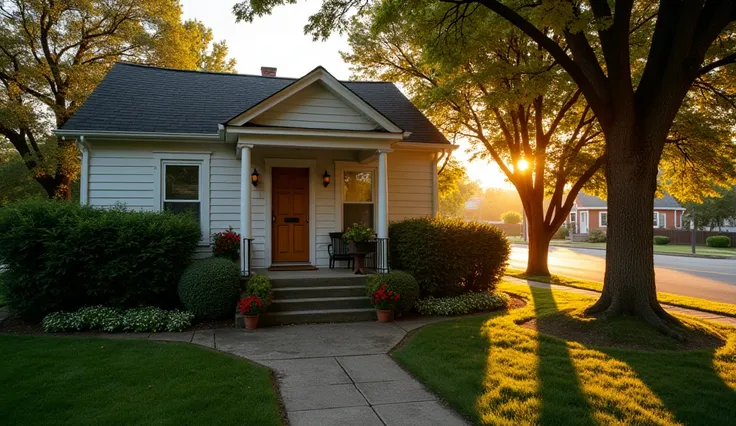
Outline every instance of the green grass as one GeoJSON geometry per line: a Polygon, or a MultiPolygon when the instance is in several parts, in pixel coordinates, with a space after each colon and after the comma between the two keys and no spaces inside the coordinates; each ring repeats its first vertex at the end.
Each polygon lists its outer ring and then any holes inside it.
{"type": "MultiPolygon", "coordinates": [[[[676,306],[708,312],[729,316],[736,317],[736,305],[727,303],[711,301],[694,297],[684,296],[662,292],[657,292],[657,297],[660,302],[676,306]]],[[[555,275],[550,277],[540,276],[528,276],[522,270],[512,269],[507,269],[506,275],[523,279],[590,290],[601,292],[603,287],[603,283],[597,281],[593,281],[555,275]]]]}
{"type": "MultiPolygon", "coordinates": [[[[716,248],[704,246],[696,246],[696,255],[719,257],[736,257],[736,247],[726,248],[716,248]]],[[[571,242],[568,240],[552,240],[550,245],[557,247],[580,248],[606,249],[606,243],[571,242]]],[[[655,253],[665,253],[691,255],[692,251],[691,246],[687,245],[653,245],[655,253]]],[[[514,243],[525,244],[525,241],[519,237],[510,237],[509,242],[514,243]]]]}
{"type": "MultiPolygon", "coordinates": [[[[392,354],[395,359],[442,398],[475,424],[512,425],[677,424],[730,425],[736,417],[736,331],[694,320],[687,320],[688,327],[705,329],[728,339],[726,346],[715,350],[680,351],[648,351],[602,348],[554,338],[516,324],[535,317],[539,324],[555,316],[566,315],[580,322],[575,316],[593,299],[573,294],[504,283],[499,288],[529,297],[530,305],[515,311],[468,317],[426,326],[392,354]]],[[[590,331],[605,334],[610,340],[634,341],[650,348],[674,348],[679,343],[634,320],[625,318],[601,324],[590,323],[590,331]]]]}
{"type": "Polygon", "coordinates": [[[58,337],[25,337],[0,335],[0,390],[0,423],[24,425],[57,424],[155,424],[282,425],[276,392],[268,369],[249,362],[202,348],[183,344],[168,344],[145,341],[58,337]]]}

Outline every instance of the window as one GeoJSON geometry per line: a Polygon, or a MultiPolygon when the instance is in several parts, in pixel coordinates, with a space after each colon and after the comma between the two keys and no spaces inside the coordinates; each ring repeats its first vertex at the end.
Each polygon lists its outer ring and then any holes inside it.
{"type": "Polygon", "coordinates": [[[599,226],[602,227],[607,227],[607,212],[599,212],[599,226]]]}
{"type": "Polygon", "coordinates": [[[201,224],[200,176],[200,168],[199,164],[164,163],[163,209],[174,213],[191,212],[197,219],[201,224]]]}
{"type": "Polygon", "coordinates": [[[653,215],[653,227],[656,228],[660,228],[664,227],[663,225],[664,215],[659,213],[655,211],[653,215]]]}
{"type": "Polygon", "coordinates": [[[373,191],[374,171],[349,171],[345,170],[343,174],[343,230],[355,223],[374,228],[374,196],[373,191]]]}
{"type": "Polygon", "coordinates": [[[571,212],[570,215],[569,222],[574,224],[575,222],[576,224],[576,212],[571,212]]]}

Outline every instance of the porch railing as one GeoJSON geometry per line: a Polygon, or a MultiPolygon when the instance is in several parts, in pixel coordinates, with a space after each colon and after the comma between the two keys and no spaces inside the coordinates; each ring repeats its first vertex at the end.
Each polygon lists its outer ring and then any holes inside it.
{"type": "Polygon", "coordinates": [[[251,238],[243,238],[241,246],[241,275],[247,277],[251,276],[252,270],[252,262],[251,247],[253,239],[251,238]],[[245,248],[245,250],[242,249],[245,248]],[[242,261],[245,260],[245,262],[242,261]]]}
{"type": "Polygon", "coordinates": [[[375,249],[365,257],[365,267],[374,270],[378,273],[387,273],[390,271],[389,242],[389,238],[379,238],[374,241],[375,249]]]}

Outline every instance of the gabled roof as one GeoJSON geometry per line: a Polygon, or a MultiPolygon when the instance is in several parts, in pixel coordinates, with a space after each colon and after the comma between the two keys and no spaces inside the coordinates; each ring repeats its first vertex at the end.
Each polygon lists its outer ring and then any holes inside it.
{"type": "MultiPolygon", "coordinates": [[[[288,78],[178,70],[125,63],[117,63],[79,109],[61,129],[68,131],[205,134],[217,134],[219,125],[248,110],[295,82],[298,79],[288,78]]],[[[447,140],[423,114],[404,96],[394,84],[385,82],[339,82],[368,105],[402,130],[412,134],[404,141],[449,144],[447,140]]]]}
{"type": "MultiPolygon", "coordinates": [[[[606,201],[594,196],[588,195],[581,192],[578,196],[577,201],[579,209],[592,208],[607,208],[607,204],[606,201]]],[[[666,208],[670,209],[675,208],[683,208],[670,194],[666,194],[661,198],[654,198],[654,208],[666,208]]]]}

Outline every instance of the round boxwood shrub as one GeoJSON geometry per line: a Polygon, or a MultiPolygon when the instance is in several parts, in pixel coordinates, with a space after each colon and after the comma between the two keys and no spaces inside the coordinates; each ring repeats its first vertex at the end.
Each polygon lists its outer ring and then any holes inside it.
{"type": "Polygon", "coordinates": [[[669,244],[670,240],[669,237],[665,236],[661,236],[657,235],[659,236],[654,236],[654,244],[657,245],[665,245],[669,244]]]}
{"type": "Polygon", "coordinates": [[[730,247],[731,243],[730,238],[726,236],[712,236],[707,238],[706,241],[707,246],[715,248],[726,248],[730,247]]]}
{"type": "Polygon", "coordinates": [[[184,306],[198,318],[212,319],[223,318],[233,314],[233,310],[239,295],[239,268],[229,259],[213,257],[195,262],[185,270],[180,280],[178,289],[180,299],[184,306]]]}
{"type": "Polygon", "coordinates": [[[366,286],[368,295],[372,295],[376,291],[385,284],[387,289],[399,294],[401,298],[395,308],[398,313],[406,313],[410,311],[418,299],[420,294],[420,288],[416,279],[408,273],[401,271],[393,271],[387,274],[380,274],[372,275],[368,277],[366,286]]]}

